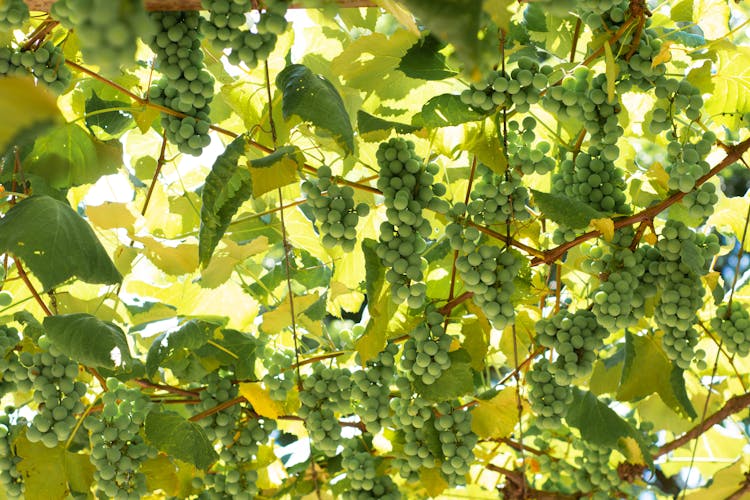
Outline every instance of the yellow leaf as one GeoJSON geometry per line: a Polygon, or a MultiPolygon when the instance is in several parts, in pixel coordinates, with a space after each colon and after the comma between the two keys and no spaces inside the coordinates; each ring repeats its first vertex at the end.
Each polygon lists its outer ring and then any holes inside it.
{"type": "Polygon", "coordinates": [[[707,40],[716,40],[725,36],[729,30],[729,23],[731,12],[727,0],[696,0],[693,12],[693,20],[699,26],[707,40]]]}
{"type": "Polygon", "coordinates": [[[420,481],[430,497],[435,497],[441,494],[449,486],[438,468],[432,468],[428,469],[422,468],[420,471],[420,481]]]}
{"type": "Polygon", "coordinates": [[[480,400],[472,412],[472,431],[482,438],[500,438],[505,437],[512,433],[518,421],[518,416],[515,390],[509,387],[504,389],[488,401],[480,400]]]}
{"type": "Polygon", "coordinates": [[[623,451],[626,458],[629,463],[639,465],[646,465],[641,448],[640,447],[636,440],[631,437],[624,437],[619,439],[620,451],[623,451]]]}
{"type": "Polygon", "coordinates": [[[152,124],[160,115],[160,111],[150,106],[146,106],[141,110],[132,112],[135,121],[138,127],[142,134],[146,134],[150,128],[152,124]]]}
{"type": "Polygon", "coordinates": [[[198,265],[198,245],[194,243],[188,243],[180,242],[176,244],[172,241],[166,240],[161,241],[150,236],[133,236],[134,240],[144,244],[144,252],[149,259],[160,269],[167,274],[179,276],[189,273],[197,269],[198,265]]]}
{"type": "Polygon", "coordinates": [[[643,240],[644,241],[650,245],[656,245],[658,238],[652,231],[649,231],[645,233],[644,234],[642,238],[643,240]]]}
{"type": "Polygon", "coordinates": [[[86,206],[86,214],[89,220],[95,225],[103,229],[125,228],[133,232],[135,223],[137,219],[136,215],[131,211],[128,204],[121,203],[106,202],[100,205],[90,206],[86,206]]]}
{"type": "Polygon", "coordinates": [[[240,245],[229,239],[224,239],[206,268],[201,271],[201,285],[210,288],[214,288],[227,281],[230,277],[236,265],[251,256],[259,253],[264,252],[268,249],[268,239],[265,235],[256,238],[247,244],[240,245]]]}
{"type": "Polygon", "coordinates": [[[675,42],[671,41],[665,41],[661,46],[659,53],[654,57],[652,63],[651,67],[653,68],[662,63],[669,62],[672,58],[670,47],[675,42]]]}
{"type": "Polygon", "coordinates": [[[614,234],[614,223],[612,219],[608,218],[600,218],[598,219],[592,219],[590,223],[592,227],[602,233],[606,241],[612,241],[614,234]]]}
{"type": "Polygon", "coordinates": [[[0,107],[3,111],[3,119],[0,125],[0,148],[4,149],[8,144],[19,132],[32,126],[41,123],[57,121],[61,118],[60,112],[57,106],[55,97],[41,86],[36,86],[32,78],[4,77],[0,81],[0,107]]]}
{"type": "MultiPolygon", "coordinates": [[[[291,325],[291,305],[287,296],[282,304],[272,311],[268,312],[263,315],[263,322],[261,326],[262,330],[269,334],[275,334],[280,332],[291,325]]],[[[295,319],[298,319],[301,314],[319,299],[319,295],[316,291],[315,293],[303,296],[295,296],[294,301],[295,319]]]]}
{"type": "Polygon", "coordinates": [[[282,414],[282,409],[278,402],[272,399],[266,389],[262,387],[261,383],[257,382],[239,383],[239,392],[252,406],[255,412],[263,416],[276,419],[282,414]]]}
{"type": "Polygon", "coordinates": [[[617,76],[619,72],[619,67],[615,60],[610,46],[608,41],[604,41],[605,63],[605,71],[607,82],[607,86],[608,102],[611,103],[615,101],[615,88],[617,76]]]}
{"type": "Polygon", "coordinates": [[[416,36],[421,36],[421,34],[413,16],[410,12],[393,0],[375,0],[375,3],[381,8],[392,15],[403,27],[416,36]]]}
{"type": "Polygon", "coordinates": [[[661,163],[655,161],[651,166],[646,173],[647,177],[652,181],[656,183],[656,186],[660,187],[667,191],[668,185],[669,175],[666,171],[661,163]]]}

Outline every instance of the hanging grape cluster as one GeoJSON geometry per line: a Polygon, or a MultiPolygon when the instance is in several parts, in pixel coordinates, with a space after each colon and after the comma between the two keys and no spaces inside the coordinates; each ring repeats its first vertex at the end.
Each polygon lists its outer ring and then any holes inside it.
{"type": "Polygon", "coordinates": [[[403,370],[411,376],[427,385],[433,384],[451,365],[449,354],[452,341],[452,337],[445,332],[444,324],[445,320],[443,315],[429,305],[425,312],[425,321],[420,323],[416,328],[409,333],[409,339],[404,345],[401,363],[403,370]]]}
{"type": "Polygon", "coordinates": [[[29,18],[30,13],[27,4],[22,0],[5,0],[0,6],[0,30],[7,31],[21,27],[29,18]]]}
{"type": "Polygon", "coordinates": [[[745,306],[733,301],[731,307],[727,304],[723,304],[717,309],[715,317],[711,321],[712,328],[716,331],[723,342],[727,351],[742,357],[747,356],[750,352],[750,314],[745,306]]]}
{"type": "Polygon", "coordinates": [[[32,75],[55,93],[60,94],[67,90],[72,78],[72,74],[65,64],[65,59],[61,49],[50,42],[45,42],[34,50],[16,50],[10,47],[0,47],[0,76],[27,76],[32,75]]]}

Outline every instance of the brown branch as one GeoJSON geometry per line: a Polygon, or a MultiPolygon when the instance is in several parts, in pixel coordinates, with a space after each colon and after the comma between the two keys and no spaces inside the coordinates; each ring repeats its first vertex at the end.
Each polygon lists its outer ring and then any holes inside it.
{"type": "Polygon", "coordinates": [[[16,268],[20,277],[36,301],[40,306],[44,312],[48,316],[53,316],[52,312],[47,305],[43,300],[30,280],[21,263],[17,256],[14,256],[14,260],[16,265],[16,268]]]}
{"type": "Polygon", "coordinates": [[[703,434],[715,425],[720,423],[729,416],[740,411],[750,406],[750,392],[742,395],[733,397],[726,402],[723,407],[699,424],[681,436],[661,446],[653,458],[657,458],[670,452],[678,448],[703,434]]]}
{"type": "MultiPolygon", "coordinates": [[[[150,11],[172,11],[195,10],[201,10],[201,0],[145,0],[146,9],[150,11]]],[[[31,11],[45,12],[49,12],[51,5],[57,0],[24,0],[31,11]]],[[[339,8],[372,7],[377,5],[371,0],[337,0],[339,8]]],[[[303,4],[295,2],[289,8],[305,8],[303,4]]]]}
{"type": "Polygon", "coordinates": [[[511,499],[562,500],[574,500],[584,497],[583,493],[566,494],[555,492],[550,492],[538,490],[529,487],[524,476],[521,472],[508,469],[492,464],[486,464],[485,468],[494,472],[504,475],[508,481],[502,492],[504,498],[511,499]]]}
{"type": "MultiPolygon", "coordinates": [[[[656,204],[649,207],[634,215],[615,221],[613,226],[617,229],[653,219],[662,212],[685,197],[688,193],[678,192],[656,204]]],[[[543,252],[543,257],[536,257],[531,261],[531,265],[549,264],[559,259],[570,249],[588,240],[601,236],[601,232],[595,230],[586,233],[569,242],[543,252]]],[[[745,152],[750,148],[750,137],[739,144],[729,147],[729,151],[723,160],[716,165],[706,174],[696,181],[694,190],[716,175],[722,170],[740,159],[745,152]]]]}
{"type": "Polygon", "coordinates": [[[136,379],[135,382],[142,387],[147,388],[151,388],[160,390],[171,393],[189,397],[197,397],[200,393],[197,391],[192,391],[179,388],[167,385],[155,383],[149,381],[145,379],[136,379]]]}

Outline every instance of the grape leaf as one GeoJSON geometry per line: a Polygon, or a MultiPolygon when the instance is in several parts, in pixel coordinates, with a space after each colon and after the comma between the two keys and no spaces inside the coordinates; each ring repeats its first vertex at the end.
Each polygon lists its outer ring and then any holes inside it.
{"type": "Polygon", "coordinates": [[[85,120],[86,126],[90,128],[95,125],[114,137],[133,125],[133,116],[129,112],[119,108],[129,109],[131,106],[129,102],[117,100],[105,100],[99,97],[96,90],[92,90],[91,96],[85,102],[85,120]]]}
{"type": "Polygon", "coordinates": [[[192,464],[201,469],[206,470],[218,457],[204,431],[198,424],[191,422],[174,412],[167,412],[151,411],[148,415],[145,422],[145,431],[147,439],[158,449],[174,457],[192,464]]]}
{"type": "Polygon", "coordinates": [[[456,73],[447,68],[445,56],[439,52],[445,46],[436,37],[431,34],[427,34],[408,49],[402,58],[397,69],[401,71],[409,77],[427,80],[441,80],[455,75],[456,73]]]}
{"type": "Polygon", "coordinates": [[[648,449],[648,445],[644,441],[640,433],[608,406],[602,402],[593,393],[572,387],[573,401],[569,406],[565,419],[570,426],[579,429],[582,439],[596,445],[607,448],[613,448],[618,446],[620,438],[632,437],[638,444],[649,466],[653,469],[653,461],[648,449]]]}
{"type": "Polygon", "coordinates": [[[202,192],[201,223],[199,233],[199,261],[204,268],[208,264],[216,247],[223,236],[232,218],[243,203],[250,198],[253,189],[251,176],[248,170],[239,166],[240,159],[244,157],[245,145],[244,136],[240,136],[227,146],[225,150],[216,160],[211,171],[206,178],[202,192]]]}
{"type": "Polygon", "coordinates": [[[535,203],[546,217],[558,223],[573,229],[582,228],[586,227],[592,219],[598,219],[606,217],[606,214],[598,211],[586,204],[559,194],[544,193],[532,189],[535,203]]]}
{"type": "Polygon", "coordinates": [[[414,116],[412,121],[413,125],[420,127],[435,128],[451,126],[473,121],[478,121],[484,119],[487,115],[475,110],[462,102],[460,96],[452,94],[442,94],[431,99],[424,105],[420,113],[414,116]]]}
{"type": "Polygon", "coordinates": [[[361,136],[366,139],[383,140],[387,137],[388,133],[393,130],[400,134],[407,134],[418,130],[418,127],[393,121],[389,121],[359,110],[357,116],[358,129],[361,136]],[[380,131],[382,134],[375,134],[380,131]]]}
{"type": "Polygon", "coordinates": [[[48,448],[40,442],[32,443],[23,435],[17,438],[14,444],[15,451],[21,459],[16,466],[23,479],[25,490],[23,497],[30,500],[62,500],[67,497],[68,490],[66,469],[68,465],[64,448],[60,446],[48,448]]]}
{"type": "Polygon", "coordinates": [[[115,368],[123,367],[130,364],[132,360],[125,334],[115,323],[101,321],[93,315],[82,313],[46,317],[43,323],[47,336],[64,354],[81,364],[94,367],[115,368]]]}
{"type": "Polygon", "coordinates": [[[366,279],[366,290],[368,301],[368,307],[370,311],[370,319],[362,336],[355,341],[355,349],[359,354],[362,366],[368,361],[375,358],[385,347],[388,336],[388,324],[397,308],[390,296],[390,288],[385,281],[385,270],[375,250],[377,243],[371,239],[365,239],[362,246],[365,257],[366,279]]]}
{"type": "Polygon", "coordinates": [[[77,277],[85,282],[112,284],[119,282],[122,278],[91,228],[69,205],[47,196],[32,196],[21,201],[10,209],[0,221],[0,253],[12,252],[26,263],[43,285],[44,290],[48,290],[73,277],[77,277]]]}
{"type": "Polygon", "coordinates": [[[56,103],[55,97],[42,86],[35,85],[33,79],[29,77],[10,77],[4,76],[0,81],[0,107],[3,111],[3,119],[0,126],[0,151],[4,151],[11,140],[21,132],[34,126],[34,133],[38,133],[41,129],[39,125],[61,121],[61,115],[56,103]]]}
{"type": "Polygon", "coordinates": [[[711,45],[711,55],[719,61],[712,78],[713,86],[713,92],[707,97],[703,111],[706,115],[715,116],[716,121],[732,129],[736,129],[741,115],[750,112],[750,47],[744,46],[736,46],[727,40],[722,40],[711,45]]]}
{"type": "Polygon", "coordinates": [[[170,359],[176,359],[200,348],[213,338],[215,331],[219,328],[217,324],[200,320],[189,320],[175,330],[163,333],[157,336],[152,343],[147,354],[146,365],[146,370],[149,377],[153,377],[160,366],[168,367],[170,359]]]}
{"type": "Polygon", "coordinates": [[[516,404],[516,395],[514,389],[507,387],[501,391],[489,400],[478,400],[477,404],[472,411],[472,430],[480,437],[485,439],[506,437],[512,433],[518,421],[518,412],[516,404]]]}
{"type": "Polygon", "coordinates": [[[238,385],[239,392],[252,406],[254,411],[260,415],[275,419],[284,411],[280,403],[272,399],[267,389],[263,388],[259,382],[245,382],[238,385]]]}
{"type": "Polygon", "coordinates": [[[304,156],[300,150],[294,146],[283,146],[267,156],[250,161],[250,174],[252,179],[253,193],[253,197],[258,197],[268,192],[292,183],[296,181],[298,177],[298,172],[304,164],[304,156]]]}
{"type": "Polygon", "coordinates": [[[332,135],[335,141],[348,153],[354,153],[353,129],[342,99],[335,87],[324,77],[312,73],[310,69],[300,64],[293,64],[288,66],[277,75],[276,84],[283,94],[282,105],[283,117],[288,120],[292,115],[297,115],[301,120],[312,123],[318,131],[323,130],[332,135]]]}
{"type": "Polygon", "coordinates": [[[471,369],[471,358],[467,351],[463,349],[459,349],[448,353],[452,363],[449,368],[443,372],[441,376],[437,378],[433,384],[426,385],[418,377],[414,382],[414,390],[429,401],[444,401],[456,398],[471,392],[474,390],[473,381],[473,373],[471,369]]]}

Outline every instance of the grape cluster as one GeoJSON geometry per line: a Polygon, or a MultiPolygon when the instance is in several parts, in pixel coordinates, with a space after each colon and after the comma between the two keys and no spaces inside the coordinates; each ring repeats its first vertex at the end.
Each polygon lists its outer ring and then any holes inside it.
{"type": "MultiPolygon", "coordinates": [[[[19,364],[18,356],[15,350],[20,342],[20,338],[17,329],[4,325],[0,325],[0,397],[11,391],[17,390],[16,383],[16,372],[26,372],[25,368],[19,364]]],[[[26,391],[30,388],[26,386],[26,391]]]]}
{"type": "Polygon", "coordinates": [[[154,26],[145,9],[143,2],[139,0],[59,0],[51,6],[51,13],[66,29],[75,29],[84,59],[101,67],[104,73],[119,73],[122,67],[130,65],[134,59],[137,47],[137,40],[140,36],[147,44],[154,31],[154,26]]]}
{"type": "Polygon", "coordinates": [[[383,351],[373,360],[367,362],[365,369],[352,372],[352,381],[351,396],[356,412],[371,433],[376,434],[383,427],[389,423],[391,414],[389,406],[390,394],[390,387],[396,375],[395,358],[399,349],[397,344],[389,343],[383,351]]]}
{"type": "Polygon", "coordinates": [[[548,367],[554,377],[557,384],[564,385],[570,384],[574,379],[586,376],[591,372],[598,350],[604,345],[604,340],[608,335],[608,331],[599,324],[595,315],[591,311],[583,310],[572,313],[567,310],[562,310],[550,318],[540,320],[535,324],[536,340],[542,346],[554,349],[558,355],[557,359],[548,367]]]}
{"type": "Polygon", "coordinates": [[[305,378],[299,398],[302,405],[299,411],[299,416],[304,419],[311,440],[318,449],[328,456],[335,456],[338,447],[342,442],[340,425],[335,413],[349,413],[351,396],[351,373],[348,369],[340,368],[329,368],[319,362],[313,365],[313,373],[305,378]]]}
{"type": "Polygon", "coordinates": [[[106,380],[107,392],[102,395],[102,412],[98,415],[89,415],[84,422],[85,428],[90,432],[91,450],[90,460],[95,468],[94,476],[97,492],[111,498],[138,500],[148,493],[145,475],[139,471],[142,463],[149,458],[155,458],[157,451],[145,442],[140,432],[151,404],[148,398],[137,389],[130,389],[114,377],[106,380]]]}
{"type": "MultiPolygon", "coordinates": [[[[202,418],[198,422],[211,442],[218,441],[224,448],[233,442],[236,421],[240,418],[240,409],[239,405],[234,405],[202,418]]],[[[216,372],[212,372],[204,378],[204,389],[200,393],[200,403],[195,406],[196,414],[206,411],[234,398],[238,395],[238,390],[229,376],[216,372]]]]}
{"type": "Polygon", "coordinates": [[[16,51],[9,47],[0,47],[0,75],[17,76],[27,76],[31,74],[39,81],[43,83],[54,92],[60,94],[66,90],[72,78],[72,74],[65,64],[65,59],[61,49],[50,42],[45,42],[35,50],[16,51]]]}
{"type": "Polygon", "coordinates": [[[406,301],[411,308],[422,307],[425,299],[426,287],[423,281],[423,260],[421,256],[427,245],[426,239],[430,237],[432,228],[429,222],[422,214],[425,208],[442,212],[447,210],[445,201],[438,198],[447,192],[443,184],[434,182],[434,177],[438,172],[438,165],[431,163],[425,166],[422,159],[414,152],[414,143],[400,138],[392,138],[387,142],[381,143],[376,154],[380,170],[377,186],[384,194],[387,220],[381,224],[377,254],[387,268],[385,278],[392,286],[392,297],[397,304],[406,301]]]}
{"type": "Polygon", "coordinates": [[[710,182],[706,182],[693,191],[687,194],[680,202],[687,210],[690,218],[703,221],[708,217],[713,214],[715,206],[718,201],[718,196],[716,190],[716,185],[710,182]]]}
{"type": "Polygon", "coordinates": [[[507,141],[508,145],[508,168],[518,174],[529,175],[535,173],[542,175],[552,171],[555,165],[554,159],[548,155],[552,146],[544,140],[534,144],[536,136],[534,130],[537,124],[536,120],[530,116],[526,116],[520,124],[514,120],[508,123],[507,141]]]}
{"type": "Polygon", "coordinates": [[[85,408],[80,399],[87,393],[87,385],[76,380],[78,373],[78,364],[60,352],[54,344],[50,344],[46,338],[42,337],[39,342],[42,351],[36,353],[24,352],[20,354],[19,361],[27,370],[27,377],[33,386],[33,400],[38,406],[37,413],[32,420],[26,436],[30,442],[42,442],[47,448],[54,448],[58,443],[66,441],[76,424],[76,414],[83,412],[85,408]]]}
{"type": "Polygon", "coordinates": [[[683,113],[688,120],[697,120],[700,116],[703,100],[700,90],[687,81],[670,78],[658,77],[655,81],[654,93],[658,100],[656,105],[651,114],[651,120],[648,124],[650,132],[655,135],[673,127],[673,121],[677,113],[683,113]]]}
{"type": "Polygon", "coordinates": [[[627,1],[619,0],[578,0],[576,3],[576,10],[589,25],[593,23],[597,22],[597,16],[600,17],[604,14],[609,12],[614,9],[623,9],[627,7],[627,1]]]}
{"type": "Polygon", "coordinates": [[[510,72],[498,71],[491,72],[481,81],[473,85],[461,93],[461,101],[466,104],[485,112],[489,112],[499,107],[508,109],[512,107],[518,112],[526,112],[530,109],[530,105],[539,102],[542,92],[549,84],[549,76],[553,71],[553,67],[546,65],[540,66],[535,60],[524,57],[518,60],[517,67],[510,72]]]}
{"type": "Polygon", "coordinates": [[[540,358],[526,374],[529,401],[532,410],[537,416],[537,426],[543,429],[560,427],[562,417],[567,413],[568,407],[573,402],[573,395],[569,385],[557,383],[552,372],[553,368],[551,363],[545,358],[540,358]]]}
{"type": "Polygon", "coordinates": [[[665,169],[669,175],[668,186],[670,190],[679,191],[687,193],[694,189],[696,181],[710,170],[710,166],[705,160],[706,155],[710,152],[716,137],[712,132],[707,132],[695,143],[687,142],[683,144],[672,137],[667,147],[668,159],[668,164],[665,169]]]}
{"type": "Polygon", "coordinates": [[[21,27],[29,18],[29,10],[24,0],[5,0],[4,3],[0,4],[0,30],[5,31],[9,31],[15,28],[21,27]]]}
{"type": "Polygon", "coordinates": [[[607,85],[607,79],[605,74],[598,74],[592,80],[586,99],[581,105],[583,109],[584,126],[590,135],[590,145],[601,148],[602,157],[610,161],[615,161],[619,156],[619,149],[616,145],[617,141],[624,133],[624,129],[619,125],[618,114],[620,110],[620,102],[610,102],[608,98],[607,85]]]}
{"type": "Polygon", "coordinates": [[[632,90],[633,85],[644,91],[649,91],[656,86],[659,81],[663,80],[667,69],[664,63],[654,64],[654,58],[661,53],[662,41],[654,30],[646,28],[642,30],[639,45],[634,51],[631,45],[622,48],[621,53],[625,53],[626,57],[618,59],[619,72],[620,77],[617,88],[622,93],[632,90]]]}
{"type": "Polygon", "coordinates": [[[411,376],[420,380],[426,385],[431,385],[450,367],[451,361],[448,354],[452,341],[452,337],[446,333],[443,324],[446,318],[433,307],[429,305],[425,313],[425,321],[420,323],[416,328],[409,333],[409,338],[404,345],[401,363],[403,370],[411,376]]]}
{"type": "Polygon", "coordinates": [[[233,64],[244,63],[250,69],[254,68],[261,62],[266,60],[275,46],[278,36],[286,30],[287,24],[285,16],[289,4],[288,0],[272,0],[264,2],[266,9],[260,13],[256,21],[246,15],[252,9],[252,2],[248,0],[202,0],[202,8],[208,11],[208,19],[204,18],[201,24],[201,30],[205,37],[221,50],[230,49],[228,56],[229,62],[233,64]]]}
{"type": "Polygon", "coordinates": [[[162,116],[162,122],[168,139],[177,146],[181,152],[197,156],[210,143],[209,130],[209,106],[214,94],[214,78],[205,70],[198,29],[200,17],[197,12],[156,12],[151,15],[158,28],[157,32],[150,45],[156,54],[156,66],[164,76],[150,88],[150,100],[186,115],[182,118],[167,113],[162,116]]]}
{"type": "Polygon", "coordinates": [[[293,353],[273,348],[267,346],[264,353],[264,364],[269,371],[263,376],[263,382],[268,391],[271,398],[281,402],[286,401],[289,393],[293,389],[295,382],[293,372],[289,369],[292,365],[293,353]]]}
{"type": "Polygon", "coordinates": [[[456,267],[467,291],[472,292],[474,301],[483,311],[495,328],[502,329],[513,321],[515,312],[511,299],[515,289],[514,280],[521,267],[522,261],[512,250],[482,243],[481,233],[474,227],[462,228],[458,223],[451,223],[446,228],[446,234],[454,250],[459,251],[456,267]]]}
{"type": "Polygon", "coordinates": [[[309,179],[303,182],[301,187],[311,207],[314,218],[318,222],[323,244],[326,248],[332,248],[338,245],[346,252],[352,251],[355,247],[357,239],[356,228],[360,218],[369,215],[369,205],[365,203],[354,204],[354,190],[349,186],[340,187],[331,181],[331,168],[324,165],[319,168],[317,181],[309,179]]]}
{"type": "Polygon", "coordinates": [[[22,460],[15,454],[13,444],[15,436],[14,430],[18,427],[12,424],[7,414],[0,414],[0,486],[3,490],[6,498],[13,500],[24,498],[25,487],[23,482],[23,478],[16,465],[22,460]]]}
{"type": "Polygon", "coordinates": [[[584,441],[580,441],[580,445],[583,453],[575,458],[576,469],[573,473],[574,482],[580,491],[588,493],[593,492],[598,492],[592,498],[600,498],[604,499],[611,498],[609,493],[617,490],[621,482],[616,469],[609,464],[609,458],[613,449],[600,446],[584,441]]]}
{"type": "Polygon", "coordinates": [[[529,198],[528,189],[521,184],[521,176],[514,171],[509,171],[505,178],[498,175],[481,163],[477,168],[477,181],[470,194],[471,201],[466,208],[467,213],[473,222],[483,225],[505,224],[512,220],[526,220],[530,218],[530,214],[526,208],[529,198]]]}
{"type": "Polygon", "coordinates": [[[471,429],[471,413],[467,411],[453,408],[447,403],[437,404],[436,411],[441,415],[433,419],[434,426],[438,433],[442,454],[441,471],[452,487],[466,485],[465,477],[469,470],[471,464],[474,460],[474,448],[478,441],[478,437],[471,429]]]}
{"type": "Polygon", "coordinates": [[[744,357],[750,354],[750,314],[744,306],[737,302],[733,302],[730,309],[729,305],[723,304],[717,309],[715,317],[711,321],[711,326],[717,333],[722,340],[728,352],[744,357]]]}
{"type": "Polygon", "coordinates": [[[543,107],[559,119],[569,121],[581,121],[583,118],[583,106],[585,102],[589,88],[589,82],[592,72],[588,67],[580,66],[574,69],[571,74],[564,76],[560,84],[550,87],[541,102],[543,107]]]}
{"type": "Polygon", "coordinates": [[[585,203],[597,210],[608,213],[625,213],[629,212],[624,191],[626,186],[623,177],[623,171],[614,165],[613,159],[605,155],[605,151],[593,147],[589,152],[579,152],[575,158],[566,158],[561,164],[560,171],[553,176],[553,192],[563,194],[569,198],[585,203]]]}
{"type": "Polygon", "coordinates": [[[402,396],[406,394],[412,394],[408,379],[403,378],[396,381],[401,391],[402,397],[392,398],[390,405],[394,412],[393,421],[394,428],[403,435],[403,449],[397,454],[392,463],[402,477],[409,481],[416,481],[419,477],[419,471],[423,468],[428,469],[436,467],[437,461],[436,450],[431,449],[430,442],[435,430],[433,422],[434,417],[431,405],[424,399],[418,396],[413,398],[402,396]]]}
{"type": "Polygon", "coordinates": [[[360,450],[357,445],[357,441],[349,440],[344,447],[342,455],[342,467],[349,481],[349,488],[341,497],[347,500],[362,500],[375,498],[380,499],[395,500],[401,497],[398,488],[389,476],[378,473],[378,468],[383,460],[367,452],[360,450]]]}

